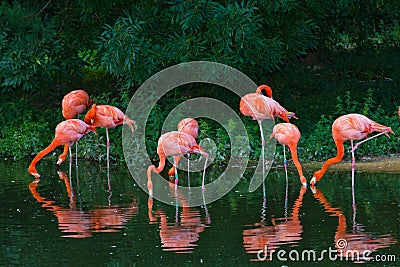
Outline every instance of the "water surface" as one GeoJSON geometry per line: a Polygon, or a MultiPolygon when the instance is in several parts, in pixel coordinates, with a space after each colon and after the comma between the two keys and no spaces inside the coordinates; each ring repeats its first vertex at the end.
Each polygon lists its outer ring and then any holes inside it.
{"type": "MultiPolygon", "coordinates": [[[[265,191],[261,188],[252,193],[247,192],[253,169],[249,168],[237,186],[223,198],[215,202],[197,207],[185,207],[189,200],[171,186],[170,191],[172,205],[168,205],[151,198],[135,184],[134,180],[125,166],[111,165],[109,178],[105,164],[80,161],[78,169],[64,165],[59,173],[52,159],[43,159],[37,167],[44,176],[40,182],[34,182],[34,178],[27,173],[28,161],[0,161],[1,237],[0,264],[5,266],[16,265],[52,266],[56,263],[67,266],[75,266],[85,264],[102,266],[115,265],[131,266],[178,265],[235,265],[309,266],[310,262],[290,261],[289,254],[294,258],[306,250],[314,250],[319,257],[322,251],[336,250],[331,258],[347,251],[359,251],[364,263],[391,266],[397,266],[400,259],[399,233],[400,207],[399,175],[380,173],[356,173],[356,185],[352,194],[350,172],[328,172],[315,189],[300,186],[296,172],[290,171],[288,184],[281,168],[271,170],[266,180],[265,191]],[[398,262],[376,263],[377,255],[381,257],[395,255],[398,262]],[[277,257],[278,252],[284,255],[288,261],[280,261],[277,257]],[[339,247],[341,241],[346,242],[347,247],[339,247]],[[362,254],[366,251],[372,251],[367,255],[362,254]]],[[[347,266],[354,262],[337,259],[333,260],[326,255],[321,260],[325,266],[347,266]]],[[[207,170],[207,180],[217,179],[221,169],[207,170]]],[[[200,181],[200,175],[192,174],[191,182],[200,181]]],[[[185,177],[185,172],[179,172],[180,177],[185,177]]],[[[313,174],[306,171],[306,178],[313,174]]]]}

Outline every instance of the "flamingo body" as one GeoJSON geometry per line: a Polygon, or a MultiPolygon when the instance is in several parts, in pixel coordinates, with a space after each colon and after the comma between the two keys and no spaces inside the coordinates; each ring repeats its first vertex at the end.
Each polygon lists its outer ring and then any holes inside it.
{"type": "Polygon", "coordinates": [[[288,146],[291,152],[292,158],[300,176],[300,180],[303,185],[306,185],[306,179],[303,174],[301,165],[298,159],[297,152],[297,145],[300,139],[300,132],[296,126],[290,123],[280,123],[275,125],[271,134],[270,138],[275,138],[280,144],[284,146],[288,146]]]}
{"type": "MultiPolygon", "coordinates": [[[[370,119],[363,115],[357,114],[348,114],[340,117],[336,119],[332,125],[332,136],[336,145],[337,149],[337,155],[334,157],[329,159],[325,162],[320,170],[314,173],[311,183],[313,185],[322,178],[324,174],[330,165],[340,162],[344,156],[344,147],[343,143],[349,139],[352,143],[354,139],[355,140],[360,140],[367,137],[367,135],[373,132],[379,132],[383,133],[389,137],[388,133],[394,134],[391,128],[380,124],[370,119]]],[[[357,148],[357,144],[353,150],[353,151],[357,148]]],[[[353,166],[354,168],[354,161],[353,166]]]]}
{"type": "Polygon", "coordinates": [[[71,146],[76,141],[83,137],[83,135],[91,131],[95,131],[95,127],[88,125],[84,122],[78,119],[69,119],[58,124],[55,130],[55,136],[53,140],[50,145],[36,155],[36,157],[32,161],[28,169],[28,172],[37,178],[40,178],[40,174],[37,171],[35,167],[38,161],[57,147],[61,145],[67,145],[71,146]]]}
{"type": "Polygon", "coordinates": [[[62,113],[65,119],[72,119],[76,117],[78,115],[82,113],[91,105],[92,101],[89,97],[88,93],[86,91],[82,90],[75,90],[65,95],[62,101],[62,113]]]}
{"type": "MultiPolygon", "coordinates": [[[[171,156],[181,156],[190,153],[204,154],[208,159],[208,154],[198,145],[194,137],[189,134],[182,132],[177,131],[174,131],[163,134],[159,139],[157,149],[157,153],[160,159],[158,168],[153,165],[149,166],[147,171],[148,181],[148,188],[151,193],[152,188],[151,173],[152,172],[160,173],[164,169],[165,165],[166,157],[171,156]]],[[[204,172],[203,174],[203,188],[204,186],[204,172]]]]}
{"type": "Polygon", "coordinates": [[[259,93],[251,93],[242,97],[240,103],[240,111],[243,115],[252,117],[254,121],[255,120],[260,121],[265,119],[269,119],[274,120],[275,117],[278,117],[282,119],[287,122],[289,122],[289,117],[294,116],[284,108],[276,101],[259,93]]]}
{"type": "Polygon", "coordinates": [[[122,124],[127,124],[130,128],[133,133],[134,129],[135,122],[126,116],[121,110],[116,107],[108,105],[99,105],[93,104],[91,108],[85,116],[84,120],[87,124],[92,125],[96,127],[105,128],[107,129],[116,127],[122,124]]]}
{"type": "MultiPolygon", "coordinates": [[[[78,116],[86,110],[92,103],[92,101],[86,91],[80,89],[72,91],[65,95],[62,101],[62,114],[65,119],[72,119],[78,116]]],[[[59,165],[65,161],[68,151],[69,146],[65,143],[63,153],[59,157],[57,163],[59,165]]],[[[78,153],[77,142],[76,143],[76,158],[78,153]]]]}
{"type": "Polygon", "coordinates": [[[197,121],[195,119],[191,118],[185,118],[178,123],[178,131],[190,134],[191,135],[196,139],[198,137],[198,133],[199,125],[197,121]]]}
{"type": "MultiPolygon", "coordinates": [[[[198,136],[198,132],[199,126],[198,121],[193,118],[185,118],[178,123],[178,130],[179,132],[183,132],[189,134],[195,138],[195,140],[198,136]]],[[[174,176],[175,172],[175,166],[172,166],[168,172],[169,177],[174,176]]],[[[175,159],[177,165],[180,159],[180,156],[177,156],[175,159]]]]}

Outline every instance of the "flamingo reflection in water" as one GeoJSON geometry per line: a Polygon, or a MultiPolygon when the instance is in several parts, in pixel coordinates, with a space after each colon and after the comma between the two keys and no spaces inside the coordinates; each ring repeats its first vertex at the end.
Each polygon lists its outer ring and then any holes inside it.
{"type": "MultiPolygon", "coordinates": [[[[300,220],[300,210],[303,200],[303,196],[306,191],[306,186],[301,186],[299,195],[295,201],[290,216],[287,216],[285,211],[285,218],[276,218],[272,219],[272,225],[268,225],[265,221],[265,208],[266,200],[264,196],[262,218],[261,222],[254,224],[255,228],[247,229],[243,230],[243,242],[245,250],[249,254],[254,254],[258,255],[260,251],[264,251],[262,256],[266,261],[271,259],[269,252],[277,249],[283,245],[298,246],[301,239],[302,239],[301,234],[303,230],[300,220]]],[[[286,186],[285,209],[287,211],[288,187],[288,183],[286,186]]],[[[258,257],[251,261],[260,261],[258,257]]]]}
{"type": "Polygon", "coordinates": [[[64,181],[69,200],[69,206],[56,205],[56,201],[47,199],[40,194],[37,189],[40,180],[36,179],[29,184],[29,188],[34,198],[46,209],[52,211],[58,220],[58,226],[61,232],[66,233],[61,237],[82,238],[91,237],[93,233],[118,232],[124,228],[124,226],[138,211],[136,200],[134,198],[133,202],[124,206],[118,205],[114,205],[100,206],[88,211],[78,208],[75,195],[70,183],[71,179],[62,171],[58,172],[60,179],[64,181]]]}
{"type": "Polygon", "coordinates": [[[328,201],[320,190],[313,187],[314,197],[323,205],[325,212],[332,216],[338,217],[338,225],[335,233],[334,240],[335,248],[338,253],[338,257],[348,260],[352,260],[356,263],[360,263],[373,260],[372,252],[376,252],[379,249],[386,248],[397,242],[390,234],[379,235],[365,231],[364,226],[356,222],[356,206],[354,193],[353,189],[353,218],[351,230],[348,230],[346,217],[340,208],[334,207],[328,201]]]}
{"type": "MultiPolygon", "coordinates": [[[[150,195],[148,199],[148,215],[150,224],[157,224],[159,218],[159,226],[162,249],[165,251],[172,251],[176,253],[191,253],[197,245],[196,243],[199,239],[200,235],[210,224],[211,220],[205,203],[204,202],[205,218],[202,218],[202,212],[197,209],[189,207],[189,203],[174,185],[171,182],[170,186],[170,190],[175,195],[176,205],[175,219],[173,222],[168,221],[169,216],[162,210],[153,211],[153,199],[150,195]],[[179,205],[182,205],[182,210],[179,215],[179,205]]],[[[203,194],[203,201],[204,199],[204,192],[203,194]]]]}

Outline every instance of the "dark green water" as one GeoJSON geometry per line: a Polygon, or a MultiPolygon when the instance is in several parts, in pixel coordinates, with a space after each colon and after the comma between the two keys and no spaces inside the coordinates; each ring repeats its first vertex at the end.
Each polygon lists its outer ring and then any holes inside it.
{"type": "MultiPolygon", "coordinates": [[[[109,186],[105,165],[91,162],[80,162],[78,171],[72,166],[70,187],[68,165],[62,166],[64,172],[58,174],[53,159],[45,159],[36,167],[45,177],[38,183],[30,183],[35,179],[27,173],[28,161],[15,162],[0,160],[0,193],[1,206],[0,221],[1,237],[0,266],[22,265],[39,266],[151,266],[202,265],[207,266],[223,265],[246,266],[310,266],[320,262],[325,266],[348,266],[354,262],[336,257],[339,252],[324,255],[323,259],[319,259],[323,250],[335,249],[335,242],[346,240],[348,249],[361,252],[372,251],[368,260],[362,260],[366,265],[389,266],[398,266],[400,259],[400,247],[398,241],[400,237],[400,180],[398,174],[370,173],[356,173],[356,184],[354,192],[355,206],[353,200],[350,171],[338,173],[328,172],[313,192],[310,187],[302,190],[296,173],[289,172],[289,182],[287,187],[283,169],[272,169],[266,178],[265,197],[261,188],[251,194],[247,192],[248,182],[244,179],[228,194],[217,201],[201,207],[186,208],[168,205],[152,199],[135,184],[126,167],[111,165],[109,186]],[[298,253],[301,260],[303,250],[314,250],[317,260],[293,261],[298,253]],[[395,255],[397,262],[376,262],[377,257],[389,259],[395,255]],[[257,262],[257,253],[262,257],[266,256],[270,261],[257,262]],[[267,247],[267,254],[259,252],[267,247]]],[[[177,200],[181,205],[185,200],[171,191],[171,201],[177,200]]],[[[209,180],[214,173],[212,169],[206,172],[209,180]]],[[[251,178],[251,170],[245,173],[245,178],[251,178]]],[[[309,180],[312,171],[305,171],[309,180]]]]}

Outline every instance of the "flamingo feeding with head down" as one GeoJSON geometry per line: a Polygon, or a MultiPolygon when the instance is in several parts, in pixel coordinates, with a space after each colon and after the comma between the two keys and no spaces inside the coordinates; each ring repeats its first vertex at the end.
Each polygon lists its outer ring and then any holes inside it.
{"type": "Polygon", "coordinates": [[[279,123],[274,126],[273,131],[270,138],[274,138],[283,146],[284,158],[284,163],[285,171],[286,173],[287,165],[285,149],[286,144],[289,147],[292,157],[294,163],[298,171],[300,178],[300,182],[305,186],[307,185],[307,181],[303,174],[301,165],[298,159],[297,152],[297,145],[299,141],[300,137],[300,132],[296,126],[290,123],[279,123]]]}
{"type": "MultiPolygon", "coordinates": [[[[63,116],[66,120],[71,119],[78,118],[79,120],[79,115],[85,111],[92,103],[92,101],[89,96],[87,92],[81,89],[72,91],[65,95],[62,101],[62,112],[63,116]]],[[[68,144],[65,144],[63,153],[58,158],[57,164],[60,165],[65,161],[68,151],[68,144]]],[[[77,163],[78,151],[78,142],[76,142],[76,161],[77,163]]],[[[70,158],[71,163],[73,158],[70,158]]]]}
{"type": "Polygon", "coordinates": [[[289,118],[297,118],[293,112],[289,112],[284,108],[276,101],[272,97],[272,89],[265,85],[261,85],[257,88],[256,93],[247,94],[241,98],[240,105],[240,111],[243,115],[251,117],[258,122],[260,129],[261,138],[262,144],[262,149],[263,169],[264,171],[264,153],[265,141],[261,121],[267,119],[273,120],[278,117],[289,123],[289,118]],[[261,91],[265,91],[268,97],[264,96],[261,91]]]}
{"type": "MultiPolygon", "coordinates": [[[[183,132],[189,134],[195,138],[195,140],[198,136],[199,123],[193,118],[186,118],[179,121],[178,126],[178,130],[179,132],[183,132]]],[[[172,166],[168,172],[169,177],[173,177],[175,174],[175,166],[172,166]]],[[[180,159],[180,155],[175,157],[176,164],[178,164],[180,159]]],[[[188,163],[188,176],[189,174],[189,161],[188,163]]],[[[190,154],[187,155],[190,156],[190,154]]]]}
{"type": "MultiPolygon", "coordinates": [[[[352,172],[354,172],[355,162],[354,152],[357,148],[362,143],[378,136],[384,134],[389,137],[388,133],[394,134],[391,128],[383,125],[379,124],[363,115],[357,114],[348,114],[340,117],[335,120],[332,125],[332,136],[336,145],[337,149],[337,155],[334,157],[327,160],[323,165],[321,169],[315,172],[311,181],[309,182],[313,185],[322,178],[324,174],[330,165],[340,162],[344,156],[344,141],[350,140],[351,144],[352,160],[352,172]],[[353,147],[353,140],[360,140],[367,137],[367,135],[375,131],[380,133],[372,137],[359,142],[353,147]]],[[[352,184],[354,187],[354,179],[352,179],[352,184]]]]}
{"type": "MultiPolygon", "coordinates": [[[[204,155],[206,159],[203,171],[202,187],[203,191],[205,188],[204,183],[206,166],[208,158],[208,154],[197,144],[195,138],[191,135],[183,132],[174,131],[163,134],[158,140],[157,153],[160,159],[158,168],[154,165],[149,166],[147,172],[148,181],[147,185],[151,196],[152,194],[153,185],[151,178],[151,172],[160,173],[164,169],[165,165],[166,157],[170,156],[174,156],[174,166],[176,166],[176,156],[181,156],[189,153],[193,153],[200,154],[204,155]]],[[[174,183],[177,184],[177,178],[174,183]]],[[[177,172],[176,167],[175,168],[175,172],[177,172]]],[[[177,177],[177,175],[174,176],[177,177]]]]}
{"type": "Polygon", "coordinates": [[[40,174],[37,171],[35,167],[37,163],[41,159],[46,155],[52,151],[58,146],[67,144],[69,147],[70,157],[72,157],[72,154],[70,146],[75,142],[81,138],[87,133],[93,131],[96,133],[96,130],[94,126],[87,125],[86,123],[80,120],[76,119],[69,119],[58,124],[55,130],[55,136],[53,140],[50,145],[36,155],[36,156],[32,161],[28,169],[28,172],[37,178],[40,178],[40,174]]]}
{"type": "Polygon", "coordinates": [[[108,105],[99,105],[93,104],[91,108],[87,113],[84,120],[87,124],[106,129],[107,147],[107,163],[109,168],[109,150],[110,144],[108,132],[108,129],[116,127],[122,124],[125,124],[129,126],[132,132],[134,132],[135,121],[126,116],[121,110],[116,107],[108,105]]]}

